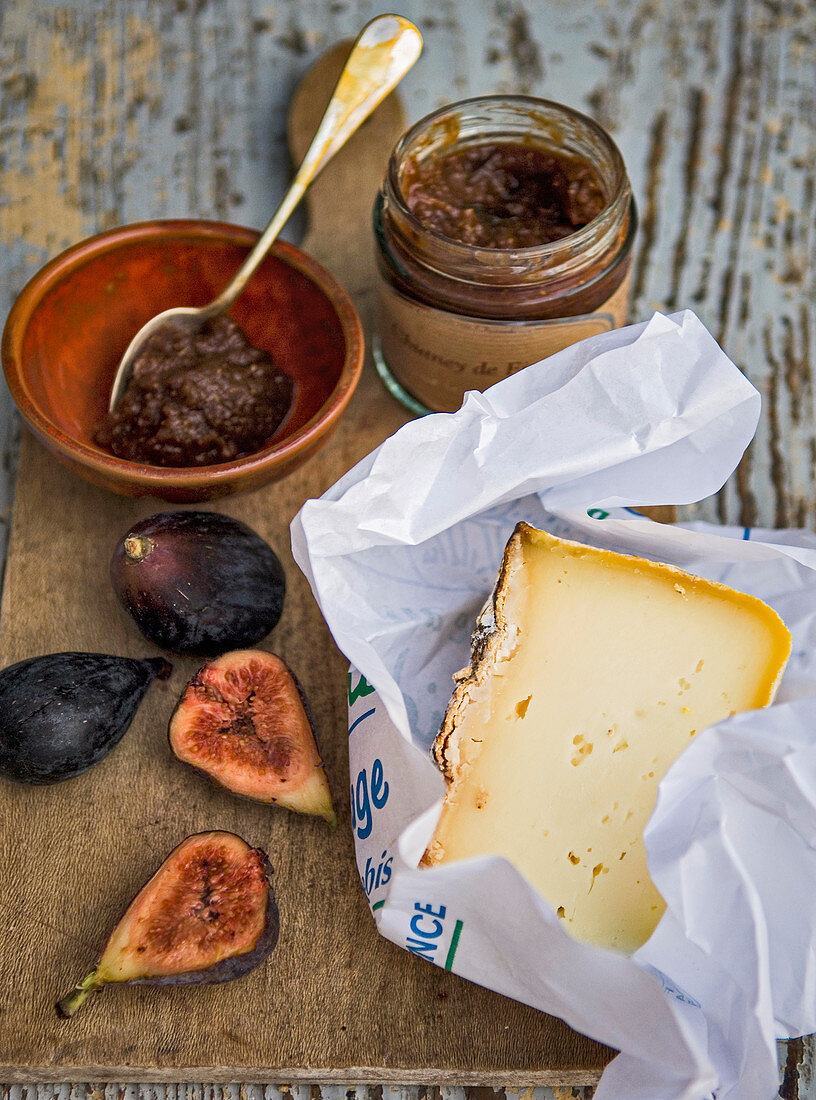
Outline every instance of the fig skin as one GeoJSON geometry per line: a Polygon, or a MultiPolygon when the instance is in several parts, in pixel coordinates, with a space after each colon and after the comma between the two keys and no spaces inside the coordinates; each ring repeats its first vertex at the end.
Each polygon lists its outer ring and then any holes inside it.
{"type": "Polygon", "coordinates": [[[205,664],[188,683],[170,720],[169,741],[175,756],[235,794],[265,803],[274,803],[295,812],[322,816],[333,829],[337,821],[332,805],[328,781],[318,747],[311,712],[301,685],[279,656],[260,650],[237,650],[205,664]]]}
{"type": "Polygon", "coordinates": [[[255,645],[277,625],[282,612],[285,593],[285,578],[282,564],[270,546],[248,526],[223,514],[201,511],[170,511],[155,514],[136,524],[118,543],[110,562],[110,579],[118,598],[144,636],[159,647],[174,653],[203,657],[215,656],[233,648],[255,645]]]}
{"type": "Polygon", "coordinates": [[[34,657],[17,663],[0,672],[0,775],[17,782],[34,786],[71,779],[96,765],[119,743],[154,678],[167,679],[172,666],[162,658],[134,659],[95,653],[65,652],[34,657]]]}
{"type": "Polygon", "coordinates": [[[276,947],[279,935],[279,913],[271,883],[273,869],[266,853],[230,832],[214,831],[190,835],[175,848],[132,901],[108,939],[96,968],[56,1005],[58,1014],[66,1019],[74,1014],[89,996],[109,984],[164,986],[223,983],[244,976],[266,959],[276,947]],[[188,965],[197,948],[189,934],[186,956],[182,936],[191,929],[194,935],[210,940],[221,932],[222,947],[204,943],[199,950],[222,957],[205,961],[198,967],[188,965]],[[224,866],[234,879],[230,896],[209,881],[209,871],[223,872],[224,866]],[[205,880],[195,890],[184,878],[185,865],[194,879],[200,874],[205,880]],[[236,920],[254,924],[256,928],[235,927],[236,920]],[[237,939],[240,950],[232,950],[237,939]]]}

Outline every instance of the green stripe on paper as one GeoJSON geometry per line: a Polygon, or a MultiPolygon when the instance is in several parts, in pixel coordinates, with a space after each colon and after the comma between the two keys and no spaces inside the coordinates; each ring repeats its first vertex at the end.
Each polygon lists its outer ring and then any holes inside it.
{"type": "Polygon", "coordinates": [[[385,905],[385,900],[383,899],[376,902],[371,906],[373,912],[381,908],[385,905]]]}
{"type": "Polygon", "coordinates": [[[451,970],[455,955],[457,950],[463,924],[463,920],[457,920],[454,929],[450,945],[444,966],[445,970],[451,970]]]}

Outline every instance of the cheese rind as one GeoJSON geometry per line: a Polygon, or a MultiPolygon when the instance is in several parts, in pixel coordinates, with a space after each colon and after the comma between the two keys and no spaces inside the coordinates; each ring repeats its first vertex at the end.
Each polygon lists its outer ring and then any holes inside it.
{"type": "Polygon", "coordinates": [[[448,784],[442,815],[423,861],[426,866],[490,853],[507,857],[543,895],[576,938],[630,953],[646,941],[666,908],[647,870],[643,835],[662,775],[698,732],[732,714],[771,703],[790,652],[790,635],[779,616],[762,601],[670,566],[565,541],[521,523],[507,545],[493,596],[481,615],[473,636],[471,666],[455,676],[458,682],[433,749],[448,784]]]}

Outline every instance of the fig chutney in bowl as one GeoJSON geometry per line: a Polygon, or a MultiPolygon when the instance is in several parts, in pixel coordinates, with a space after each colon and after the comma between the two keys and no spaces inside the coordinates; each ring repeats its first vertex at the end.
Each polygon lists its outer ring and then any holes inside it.
{"type": "MultiPolygon", "coordinates": [[[[27,284],[12,308],[2,339],[3,368],[13,399],[36,436],[67,466],[92,483],[128,496],[152,496],[175,502],[201,501],[253,488],[286,475],[313,454],[331,434],[350,399],[362,370],[363,339],[361,322],[346,291],[321,265],[293,246],[278,241],[225,317],[217,319],[203,335],[188,389],[200,388],[210,423],[190,426],[190,408],[183,405],[178,433],[182,442],[174,464],[172,442],[151,444],[149,427],[143,431],[142,448],[114,454],[105,427],[110,389],[118,363],[132,336],[147,320],[173,305],[203,306],[214,298],[234,274],[258,237],[257,231],[227,224],[192,220],[142,223],[118,228],[82,242],[52,260],[27,284]],[[257,382],[257,424],[239,390],[241,376],[232,370],[237,356],[257,382]],[[219,350],[227,355],[223,371],[206,356],[219,350]],[[237,438],[230,440],[229,426],[238,427],[237,438]]],[[[149,376],[155,405],[168,378],[159,370],[149,376]]],[[[181,365],[190,351],[171,347],[162,349],[165,356],[179,353],[181,365]]]]}

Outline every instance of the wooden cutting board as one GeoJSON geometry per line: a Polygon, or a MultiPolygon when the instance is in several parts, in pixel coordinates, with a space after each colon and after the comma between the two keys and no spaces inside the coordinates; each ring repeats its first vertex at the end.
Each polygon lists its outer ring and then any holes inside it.
{"type": "MultiPolygon", "coordinates": [[[[462,980],[404,952],[378,936],[357,877],[349,825],[345,659],[335,648],[309,590],[289,554],[288,523],[306,498],[315,496],[408,418],[386,393],[369,363],[341,428],[325,450],[282,483],[213,506],[247,522],[276,548],[285,565],[290,588],[282,620],[267,643],[295,669],[311,699],[341,822],[334,834],[321,822],[243,801],[215,788],[172,759],[167,743],[167,721],[175,700],[198,663],[177,658],[171,681],[153,687],[123,742],[105,761],[84,776],[52,787],[24,788],[0,781],[0,1076],[3,1081],[205,1081],[516,1085],[594,1083],[612,1052],[574,1033],[562,1022],[462,980]],[[104,940],[133,894],[184,835],[207,829],[230,829],[271,853],[281,914],[281,941],[272,959],[245,979],[223,986],[180,989],[110,988],[69,1021],[58,1020],[53,1002],[93,967],[104,940]]],[[[168,506],[119,498],[75,479],[26,435],[23,440],[2,611],[1,665],[33,655],[71,649],[139,656],[155,653],[121,611],[107,580],[107,566],[115,541],[137,519],[168,506]]],[[[354,296],[369,332],[373,261],[369,210],[391,148],[405,125],[398,99],[391,96],[314,185],[309,201],[310,231],[303,247],[332,269],[354,296]]],[[[289,133],[294,160],[301,158],[349,47],[340,45],[315,66],[293,97],[289,133]]]]}

